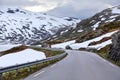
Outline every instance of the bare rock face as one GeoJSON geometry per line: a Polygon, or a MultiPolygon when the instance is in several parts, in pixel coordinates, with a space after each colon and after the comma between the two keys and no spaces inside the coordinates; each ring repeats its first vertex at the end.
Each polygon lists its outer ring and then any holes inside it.
{"type": "Polygon", "coordinates": [[[110,47],[109,58],[115,61],[120,61],[120,31],[117,32],[117,33],[113,35],[112,39],[112,43],[110,47]]]}

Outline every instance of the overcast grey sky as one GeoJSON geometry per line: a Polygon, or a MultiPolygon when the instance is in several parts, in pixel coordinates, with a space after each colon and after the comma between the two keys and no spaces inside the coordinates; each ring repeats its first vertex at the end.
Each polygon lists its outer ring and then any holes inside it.
{"type": "Polygon", "coordinates": [[[69,17],[85,18],[86,18],[102,10],[113,6],[120,5],[119,2],[120,4],[120,0],[0,0],[0,5],[5,6],[14,6],[21,7],[28,10],[36,12],[47,12],[48,14],[60,17],[68,16],[69,17]]]}

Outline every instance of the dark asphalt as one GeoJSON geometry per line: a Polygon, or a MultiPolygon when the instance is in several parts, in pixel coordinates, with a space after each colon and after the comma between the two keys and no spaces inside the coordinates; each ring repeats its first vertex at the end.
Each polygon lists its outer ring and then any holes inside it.
{"type": "Polygon", "coordinates": [[[93,53],[81,51],[69,50],[67,50],[68,56],[59,62],[57,62],[57,63],[43,69],[31,75],[24,79],[25,80],[120,80],[120,68],[107,61],[103,59],[97,55],[93,53]]]}

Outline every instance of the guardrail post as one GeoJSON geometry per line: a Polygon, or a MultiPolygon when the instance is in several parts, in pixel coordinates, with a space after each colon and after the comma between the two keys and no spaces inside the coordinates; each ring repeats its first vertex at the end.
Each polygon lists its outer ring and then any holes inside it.
{"type": "Polygon", "coordinates": [[[38,70],[38,67],[36,63],[36,70],[38,70]]]}
{"type": "Polygon", "coordinates": [[[31,70],[29,66],[27,69],[28,72],[31,72],[31,70]]]}
{"type": "Polygon", "coordinates": [[[18,76],[18,69],[16,69],[16,73],[18,76]]]}
{"type": "Polygon", "coordinates": [[[0,73],[0,80],[2,80],[2,73],[0,73]]]}

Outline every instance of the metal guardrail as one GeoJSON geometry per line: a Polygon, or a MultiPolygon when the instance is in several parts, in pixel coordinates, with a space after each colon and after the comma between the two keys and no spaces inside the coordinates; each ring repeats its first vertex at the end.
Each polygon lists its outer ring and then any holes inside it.
{"type": "Polygon", "coordinates": [[[64,53],[56,56],[49,57],[46,59],[36,61],[22,64],[11,66],[3,68],[0,69],[0,80],[2,80],[2,79],[1,76],[2,78],[2,73],[11,71],[21,69],[19,68],[29,67],[33,65],[35,65],[46,62],[58,59],[60,59],[66,56],[67,54],[68,53],[64,53]]]}

